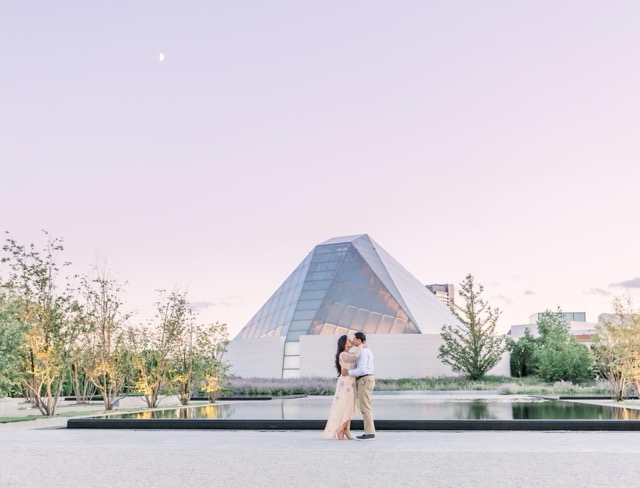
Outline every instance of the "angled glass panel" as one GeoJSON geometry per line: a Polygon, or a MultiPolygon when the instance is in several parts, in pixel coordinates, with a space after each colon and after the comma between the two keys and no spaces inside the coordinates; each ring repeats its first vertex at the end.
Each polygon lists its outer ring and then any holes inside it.
{"type": "Polygon", "coordinates": [[[378,332],[376,333],[383,334],[389,334],[393,325],[395,318],[388,315],[383,315],[381,319],[381,321],[378,327],[378,332]]]}
{"type": "Polygon", "coordinates": [[[353,321],[355,317],[358,310],[355,306],[346,306],[345,310],[338,321],[338,325],[345,327],[352,327],[353,321]]]}
{"type": "Polygon", "coordinates": [[[360,330],[364,331],[365,326],[369,315],[369,311],[364,309],[358,309],[356,314],[350,327],[360,330]]]}
{"type": "Polygon", "coordinates": [[[323,280],[321,281],[305,281],[303,287],[303,291],[312,290],[327,290],[330,286],[332,282],[332,280],[323,280]]]}
{"type": "Polygon", "coordinates": [[[326,321],[333,324],[338,324],[340,319],[346,308],[345,304],[339,303],[334,303],[332,307],[330,308],[327,316],[326,321]]]}
{"type": "Polygon", "coordinates": [[[312,321],[310,320],[295,320],[291,322],[289,330],[292,331],[307,331],[310,329],[312,321]]]}
{"type": "Polygon", "coordinates": [[[316,310],[319,308],[323,301],[322,299],[319,299],[315,300],[300,300],[298,301],[297,310],[316,310]]]}
{"type": "Polygon", "coordinates": [[[294,313],[292,321],[301,320],[305,320],[314,319],[317,312],[317,310],[298,310],[294,313]]]}
{"type": "Polygon", "coordinates": [[[323,299],[325,297],[326,291],[322,290],[308,290],[310,291],[305,291],[300,294],[299,299],[300,301],[305,300],[323,299]]]}

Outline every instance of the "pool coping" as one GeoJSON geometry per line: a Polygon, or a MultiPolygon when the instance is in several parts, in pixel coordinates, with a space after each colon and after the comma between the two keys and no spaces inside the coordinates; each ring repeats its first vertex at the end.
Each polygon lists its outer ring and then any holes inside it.
{"type": "MultiPolygon", "coordinates": [[[[375,422],[376,430],[415,431],[544,431],[640,431],[640,420],[584,420],[566,419],[504,420],[491,419],[469,420],[379,420],[375,422]]],[[[270,430],[280,431],[293,430],[323,430],[327,420],[266,420],[254,419],[240,420],[218,419],[116,419],[83,417],[68,419],[66,428],[75,429],[91,429],[180,430],[255,430],[263,431],[270,430]]],[[[352,430],[363,430],[363,420],[353,420],[351,426],[352,430]]]]}

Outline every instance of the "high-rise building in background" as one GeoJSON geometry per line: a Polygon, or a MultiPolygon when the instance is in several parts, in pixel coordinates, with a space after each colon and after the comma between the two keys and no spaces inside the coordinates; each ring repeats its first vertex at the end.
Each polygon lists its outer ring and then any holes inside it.
{"type": "Polygon", "coordinates": [[[425,287],[434,294],[437,295],[435,296],[452,310],[454,309],[454,284],[430,284],[425,287]]]}

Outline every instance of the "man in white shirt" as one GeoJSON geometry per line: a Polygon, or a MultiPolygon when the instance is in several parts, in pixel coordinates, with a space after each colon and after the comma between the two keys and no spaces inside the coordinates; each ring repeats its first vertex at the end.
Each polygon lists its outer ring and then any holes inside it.
{"type": "Polygon", "coordinates": [[[342,376],[356,376],[357,393],[360,410],[363,416],[364,428],[364,434],[356,437],[359,440],[375,440],[375,427],[371,407],[371,396],[375,386],[374,367],[374,363],[373,354],[366,344],[366,337],[364,333],[360,332],[356,332],[354,336],[353,343],[356,347],[360,345],[364,346],[359,356],[356,360],[356,368],[352,370],[342,369],[342,376]]]}

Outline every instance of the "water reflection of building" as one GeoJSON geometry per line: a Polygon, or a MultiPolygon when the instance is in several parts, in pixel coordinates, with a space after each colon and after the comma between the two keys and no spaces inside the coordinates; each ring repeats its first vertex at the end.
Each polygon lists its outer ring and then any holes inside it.
{"type": "MultiPolygon", "coordinates": [[[[335,376],[333,358],[338,337],[343,334],[365,333],[376,358],[376,374],[380,377],[391,378],[452,375],[452,370],[437,359],[438,349],[442,342],[440,331],[444,324],[456,325],[458,321],[449,308],[367,235],[363,234],[331,239],[316,246],[232,341],[226,353],[234,374],[245,377],[266,377],[335,376]]],[[[508,359],[492,370],[491,374],[509,374],[508,359]]]]}

